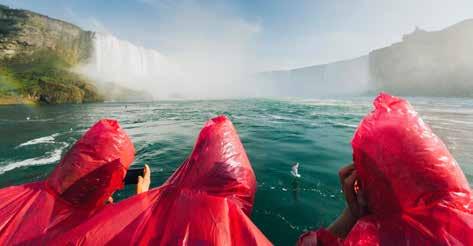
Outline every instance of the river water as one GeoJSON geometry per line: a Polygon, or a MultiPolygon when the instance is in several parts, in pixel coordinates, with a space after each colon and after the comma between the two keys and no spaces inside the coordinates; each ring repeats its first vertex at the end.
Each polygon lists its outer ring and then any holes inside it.
{"type": "MultiPolygon", "coordinates": [[[[225,114],[233,121],[239,133],[257,176],[258,188],[252,219],[275,245],[293,245],[299,235],[305,230],[328,225],[344,207],[344,201],[338,185],[337,169],[351,162],[350,140],[361,118],[372,109],[370,97],[358,97],[346,99],[322,99],[304,100],[298,99],[276,100],[259,99],[196,101],[169,101],[146,103],[115,103],[45,106],[0,106],[0,187],[44,179],[67,150],[93,123],[101,118],[116,118],[131,137],[138,152],[133,166],[149,163],[152,169],[152,186],[156,187],[163,183],[189,154],[199,131],[207,119],[220,114],[225,114]],[[301,180],[294,180],[289,171],[292,162],[300,162],[301,180]]],[[[445,142],[463,169],[469,181],[473,183],[473,100],[458,98],[409,98],[422,117],[445,142]]],[[[128,187],[114,195],[115,200],[123,199],[132,194],[134,187],[128,187]]]]}

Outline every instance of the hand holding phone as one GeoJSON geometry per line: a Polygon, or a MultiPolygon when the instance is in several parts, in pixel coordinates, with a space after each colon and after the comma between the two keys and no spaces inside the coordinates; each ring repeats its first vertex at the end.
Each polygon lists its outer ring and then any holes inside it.
{"type": "Polygon", "coordinates": [[[143,177],[144,175],[144,168],[140,167],[141,168],[129,168],[124,179],[124,183],[125,185],[136,184],[138,183],[138,177],[141,176],[143,177]]]}
{"type": "Polygon", "coordinates": [[[132,168],[128,169],[127,173],[123,181],[125,185],[136,184],[136,194],[137,194],[148,191],[149,190],[150,182],[150,174],[151,172],[149,167],[146,163],[143,168],[132,168]]]}
{"type": "Polygon", "coordinates": [[[138,176],[138,180],[136,188],[136,194],[141,194],[139,193],[145,192],[149,190],[150,182],[150,174],[151,172],[149,166],[146,164],[145,164],[143,176],[138,176]]]}

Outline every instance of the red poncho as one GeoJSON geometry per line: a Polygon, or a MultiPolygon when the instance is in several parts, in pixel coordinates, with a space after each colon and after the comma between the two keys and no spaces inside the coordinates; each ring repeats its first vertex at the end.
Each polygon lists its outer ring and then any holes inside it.
{"type": "MultiPolygon", "coordinates": [[[[371,214],[360,219],[342,243],[326,233],[318,233],[319,242],[328,242],[324,245],[440,245],[473,245],[473,207],[471,189],[461,169],[442,142],[420,118],[417,113],[407,101],[382,93],[374,101],[375,110],[365,117],[356,131],[352,142],[354,162],[371,214]]],[[[317,234],[313,233],[301,238],[299,242],[301,244],[317,234]]]]}
{"type": "Polygon", "coordinates": [[[92,127],[68,152],[46,180],[27,184],[0,189],[0,245],[43,245],[48,239],[60,234],[80,224],[105,205],[107,198],[115,191],[123,186],[122,181],[128,167],[132,163],[134,156],[134,148],[131,141],[115,120],[101,120],[92,127]]]}
{"type": "Polygon", "coordinates": [[[222,115],[207,122],[200,134],[191,155],[171,177],[160,187],[135,196],[107,207],[87,222],[54,240],[55,244],[84,245],[233,245],[272,245],[252,222],[249,217],[253,205],[256,186],[255,176],[247,156],[236,131],[230,121],[222,115]]]}

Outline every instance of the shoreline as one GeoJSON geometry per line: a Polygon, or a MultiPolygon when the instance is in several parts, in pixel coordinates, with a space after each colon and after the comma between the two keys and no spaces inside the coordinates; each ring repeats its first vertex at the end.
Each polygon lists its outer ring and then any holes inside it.
{"type": "Polygon", "coordinates": [[[0,105],[34,105],[38,104],[34,101],[30,99],[24,97],[14,96],[0,96],[0,105]]]}

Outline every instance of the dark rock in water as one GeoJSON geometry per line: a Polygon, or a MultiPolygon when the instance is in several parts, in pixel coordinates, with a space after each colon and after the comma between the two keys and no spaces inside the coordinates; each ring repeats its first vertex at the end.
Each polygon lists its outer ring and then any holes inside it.
{"type": "Polygon", "coordinates": [[[40,87],[39,96],[39,101],[43,103],[50,104],[67,103],[65,102],[74,103],[81,103],[83,98],[84,94],[78,87],[72,85],[68,85],[53,83],[42,81],[39,82],[40,87]]]}
{"type": "Polygon", "coordinates": [[[57,83],[40,80],[38,84],[40,89],[36,92],[35,92],[37,99],[40,103],[52,104],[75,103],[79,103],[100,101],[103,99],[95,93],[96,88],[88,88],[90,85],[81,83],[73,84],[57,83]]]}

